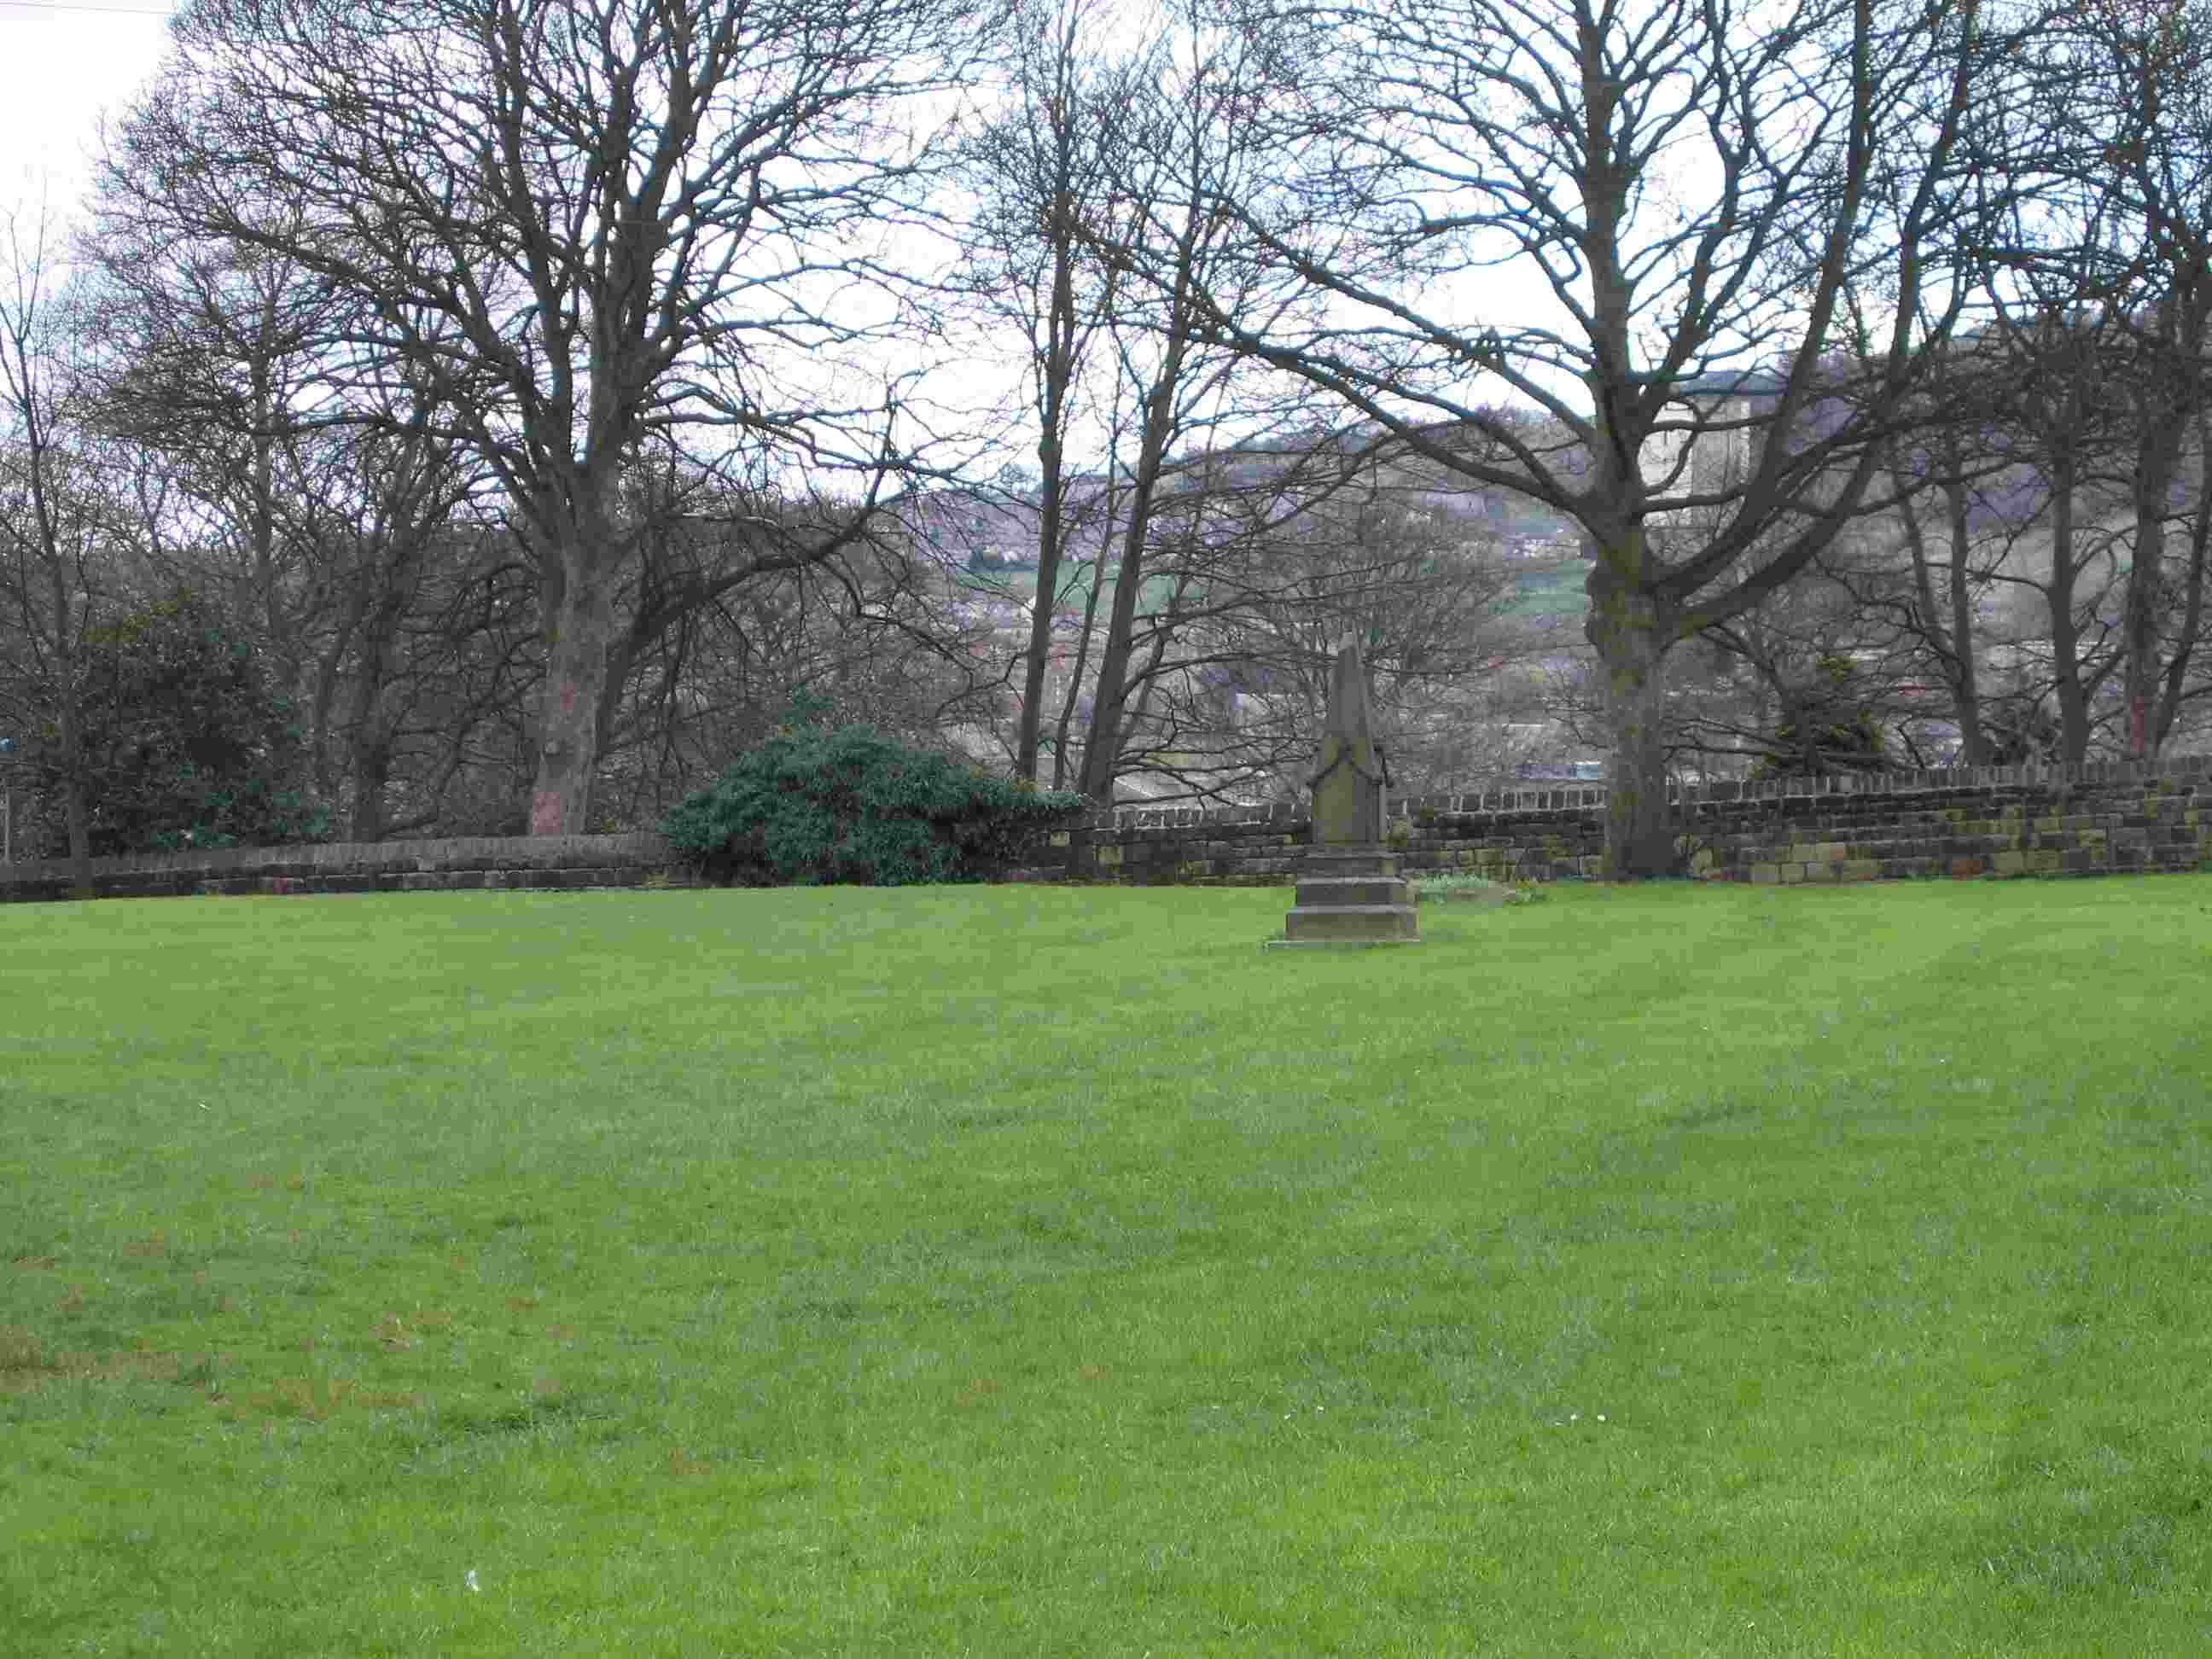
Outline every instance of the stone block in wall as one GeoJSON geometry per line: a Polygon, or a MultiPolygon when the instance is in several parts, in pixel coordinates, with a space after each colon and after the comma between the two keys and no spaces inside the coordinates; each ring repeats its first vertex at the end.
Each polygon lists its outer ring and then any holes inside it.
{"type": "Polygon", "coordinates": [[[1868,858],[1846,860],[1841,866],[1839,872],[1842,879],[1848,881],[1862,881],[1879,878],[1883,872],[1880,859],[1868,858]]]}

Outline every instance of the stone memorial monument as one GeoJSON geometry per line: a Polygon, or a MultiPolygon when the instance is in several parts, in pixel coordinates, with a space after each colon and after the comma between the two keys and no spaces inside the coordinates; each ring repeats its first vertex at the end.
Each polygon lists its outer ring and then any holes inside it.
{"type": "Polygon", "coordinates": [[[1312,778],[1311,842],[1302,865],[1283,939],[1270,945],[1300,945],[1409,944],[1418,942],[1417,915],[1409,883],[1399,878],[1397,858],[1383,843],[1384,789],[1389,780],[1382,748],[1374,739],[1364,666],[1356,636],[1341,645],[1335,658],[1325,732],[1312,778]]]}

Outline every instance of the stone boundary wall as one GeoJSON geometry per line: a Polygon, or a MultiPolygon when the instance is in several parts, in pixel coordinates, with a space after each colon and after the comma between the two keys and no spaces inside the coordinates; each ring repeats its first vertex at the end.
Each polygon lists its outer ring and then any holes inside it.
{"type": "MultiPolygon", "coordinates": [[[[191,894],[266,895],[440,890],[637,886],[656,877],[672,885],[691,884],[659,834],[643,833],[530,838],[474,837],[177,852],[93,860],[93,890],[101,897],[165,896],[191,894]]],[[[68,861],[0,865],[0,902],[62,899],[70,896],[75,875],[68,861]]]]}
{"type": "MultiPolygon", "coordinates": [[[[1708,879],[1782,884],[2197,869],[2212,860],[2212,757],[2189,757],[2148,769],[2123,763],[1992,769],[1692,788],[1676,794],[1686,819],[1682,848],[1693,872],[1708,879]]],[[[108,897],[693,884],[658,834],[426,840],[181,852],[94,860],[94,891],[108,897]]],[[[1525,882],[1602,876],[1602,787],[1568,786],[1395,799],[1389,805],[1389,829],[1407,872],[1465,870],[1525,882]]],[[[1079,877],[1146,884],[1278,884],[1293,880],[1310,833],[1304,807],[1285,804],[1216,809],[1124,807],[1093,815],[1079,877]]],[[[66,861],[0,865],[0,902],[67,898],[74,880],[66,861]]],[[[1015,873],[1046,881],[1066,876],[1065,861],[1015,873]]]]}
{"type": "MultiPolygon", "coordinates": [[[[1874,776],[1711,785],[1671,791],[1686,832],[1680,844],[1692,873],[1711,879],[1781,883],[2194,869],[2212,857],[2212,757],[2184,757],[2149,768],[2125,763],[1954,769],[1874,776]]],[[[1389,834],[1408,872],[1468,870],[1502,879],[1535,881],[1603,876],[1603,787],[1574,786],[1394,799],[1389,807],[1389,834]]],[[[1123,807],[1092,817],[1079,875],[1121,883],[1274,884],[1293,878],[1310,829],[1303,807],[1285,804],[1219,809],[1123,807]]],[[[1049,880],[1065,871],[1048,866],[1022,873],[1049,880]]]]}

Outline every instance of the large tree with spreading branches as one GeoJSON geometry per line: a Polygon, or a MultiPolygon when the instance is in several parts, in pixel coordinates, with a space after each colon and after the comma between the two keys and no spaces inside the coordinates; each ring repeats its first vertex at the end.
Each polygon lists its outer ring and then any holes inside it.
{"type": "Polygon", "coordinates": [[[1273,70],[1261,108],[1274,163],[1263,177],[1224,178],[1207,199],[1208,223],[1234,222],[1245,265],[1291,276],[1317,301],[1263,329],[1223,297],[1189,294],[1204,335],[1304,378],[1469,483],[1529,496],[1578,525],[1589,562],[1588,633],[1601,665],[1612,748],[1607,858],[1616,877],[1665,872],[1677,861],[1666,789],[1661,670],[1674,645],[1747,610],[1796,575],[1881,489],[1883,442],[1929,407],[1917,394],[1966,303],[1955,252],[1992,207],[1975,143],[2003,75],[2002,43],[1979,0],[1249,0],[1235,20],[1273,70]],[[1551,418],[1538,428],[1499,411],[1533,403],[1551,418]]]}
{"type": "MultiPolygon", "coordinates": [[[[726,480],[732,497],[760,501],[739,577],[820,561],[866,532],[878,493],[908,448],[895,375],[860,351],[903,325],[906,288],[891,234],[937,161],[917,118],[960,70],[971,0],[187,0],[166,74],[121,130],[103,173],[105,209],[163,234],[231,244],[281,258],[352,303],[351,371],[378,387],[403,379],[440,410],[441,432],[473,452],[504,486],[507,516],[538,568],[547,656],[529,822],[534,834],[581,831],[615,693],[609,659],[626,634],[617,602],[642,539],[655,532],[625,511],[621,482],[642,453],[677,446],[726,480]]],[[[353,417],[378,420],[391,398],[365,398],[353,417]]]]}

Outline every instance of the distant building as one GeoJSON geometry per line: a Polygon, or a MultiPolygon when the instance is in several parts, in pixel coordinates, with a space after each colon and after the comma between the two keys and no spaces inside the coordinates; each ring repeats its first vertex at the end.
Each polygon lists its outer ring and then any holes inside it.
{"type": "Polygon", "coordinates": [[[1703,374],[1674,385],[1664,420],[1676,429],[1656,432],[1646,443],[1638,461],[1647,486],[1671,495],[1721,493],[1748,478],[1756,453],[1760,418],[1785,387],[1783,378],[1765,368],[1703,374]]]}

